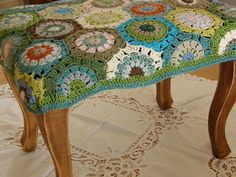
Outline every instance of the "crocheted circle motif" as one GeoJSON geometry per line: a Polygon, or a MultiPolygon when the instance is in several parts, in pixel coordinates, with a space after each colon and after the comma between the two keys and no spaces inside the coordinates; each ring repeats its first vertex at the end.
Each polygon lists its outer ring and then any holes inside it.
{"type": "Polygon", "coordinates": [[[236,50],[236,23],[232,23],[227,25],[226,25],[219,29],[215,35],[213,36],[212,41],[212,47],[214,51],[214,53],[219,55],[223,55],[229,52],[235,52],[236,50]]]}
{"type": "Polygon", "coordinates": [[[0,17],[0,26],[1,26],[0,30],[0,34],[5,31],[9,32],[14,31],[14,32],[19,30],[23,30],[32,25],[36,23],[41,20],[41,18],[38,14],[34,13],[24,13],[18,12],[20,13],[11,14],[7,14],[0,17]]]}
{"type": "Polygon", "coordinates": [[[111,58],[114,53],[115,53],[121,48],[125,46],[125,42],[120,38],[118,33],[116,30],[110,29],[89,29],[85,30],[82,30],[78,31],[66,39],[67,43],[71,46],[72,50],[75,54],[84,56],[85,55],[98,60],[107,60],[111,58]]]}
{"type": "Polygon", "coordinates": [[[62,94],[66,96],[74,92],[78,92],[77,93],[85,88],[91,87],[91,86],[97,82],[97,78],[95,72],[92,70],[84,66],[77,67],[79,66],[76,65],[74,65],[69,68],[65,69],[61,75],[56,79],[56,86],[57,84],[56,90],[57,94],[62,94]]]}
{"type": "Polygon", "coordinates": [[[106,9],[101,10],[93,10],[89,13],[85,14],[75,20],[85,28],[102,28],[106,27],[113,28],[117,26],[125,20],[130,18],[130,15],[124,11],[117,9],[106,9]]]}
{"type": "Polygon", "coordinates": [[[176,20],[182,22],[185,26],[190,27],[194,29],[204,29],[204,30],[209,28],[213,26],[214,24],[213,20],[209,17],[210,16],[200,14],[193,12],[185,12],[187,13],[182,13],[177,16],[176,15],[176,20]]]}
{"type": "Polygon", "coordinates": [[[122,0],[93,0],[92,3],[93,6],[103,8],[109,8],[116,7],[120,6],[124,4],[124,1],[122,0]]]}
{"type": "Polygon", "coordinates": [[[0,13],[5,14],[7,14],[20,13],[18,12],[22,13],[33,12],[37,12],[37,11],[45,9],[48,6],[42,5],[38,6],[32,5],[28,5],[26,6],[18,6],[11,8],[4,9],[0,9],[0,13]]]}
{"type": "Polygon", "coordinates": [[[234,29],[235,30],[231,30],[225,33],[225,35],[220,39],[218,53],[219,55],[223,55],[225,52],[232,51],[236,51],[236,30],[234,29]]]}
{"type": "Polygon", "coordinates": [[[209,6],[209,4],[210,4],[208,0],[167,0],[171,5],[179,7],[192,8],[196,8],[203,9],[209,6]]]}
{"type": "Polygon", "coordinates": [[[78,29],[82,29],[81,25],[80,25],[72,20],[68,20],[66,19],[64,20],[47,20],[40,23],[29,29],[29,33],[35,38],[55,38],[60,39],[64,38],[72,33],[78,29]]]}
{"type": "Polygon", "coordinates": [[[191,32],[203,35],[204,36],[210,37],[214,35],[215,31],[222,26],[223,22],[220,18],[204,10],[190,9],[177,9],[175,10],[170,12],[167,16],[167,18],[175,23],[182,31],[187,32],[191,32]]]}
{"type": "Polygon", "coordinates": [[[148,76],[152,74],[157,70],[161,68],[162,66],[161,52],[155,52],[154,50],[146,48],[142,46],[136,46],[128,45],[126,48],[122,49],[115,55],[112,58],[107,64],[107,79],[111,79],[116,77],[121,78],[127,78],[135,76],[148,76]]]}
{"type": "Polygon", "coordinates": [[[54,94],[58,94],[63,95],[67,97],[66,99],[72,99],[77,98],[83,93],[79,93],[81,92],[86,93],[86,89],[89,88],[94,85],[97,81],[104,80],[106,77],[106,62],[104,61],[98,61],[94,59],[89,58],[85,56],[71,56],[63,60],[54,67],[50,71],[45,79],[45,95],[49,95],[54,94]],[[72,87],[75,89],[68,89],[72,87]]]}
{"type": "Polygon", "coordinates": [[[196,41],[192,40],[188,40],[181,43],[172,54],[171,63],[171,64],[175,66],[178,65],[182,62],[191,61],[189,60],[198,59],[204,57],[204,50],[202,45],[196,41]],[[189,47],[184,47],[187,46],[189,47]]]}
{"type": "Polygon", "coordinates": [[[113,35],[106,32],[102,32],[96,31],[97,32],[92,32],[81,35],[80,37],[76,39],[75,43],[78,48],[83,51],[85,51],[89,53],[103,52],[108,50],[111,49],[115,42],[115,38],[113,35]]]}
{"type": "Polygon", "coordinates": [[[187,62],[193,60],[200,59],[211,54],[212,54],[211,45],[211,41],[207,38],[193,34],[185,33],[180,33],[176,38],[171,44],[171,45],[166,48],[163,52],[163,58],[166,66],[170,63],[175,66],[176,66],[183,62],[187,62]]]}
{"type": "Polygon", "coordinates": [[[216,3],[212,3],[208,9],[210,11],[215,14],[219,16],[224,20],[226,20],[225,24],[226,23],[234,23],[236,19],[236,7],[232,6],[228,4],[222,4],[216,3]]]}
{"type": "Polygon", "coordinates": [[[31,14],[25,13],[15,13],[17,14],[12,14],[5,16],[2,18],[1,17],[0,24],[1,28],[9,29],[12,28],[21,26],[26,24],[32,21],[33,20],[33,16],[31,14]]]}
{"type": "Polygon", "coordinates": [[[142,45],[149,48],[152,48],[157,51],[160,51],[167,47],[169,44],[174,38],[179,31],[178,30],[172,23],[168,21],[163,18],[149,17],[145,17],[147,18],[133,18],[122,24],[118,27],[118,30],[121,34],[124,39],[130,44],[135,45],[142,45]]]}
{"type": "Polygon", "coordinates": [[[145,4],[136,5],[131,8],[131,12],[138,15],[146,16],[153,15],[157,15],[163,12],[164,12],[165,8],[162,4],[156,3],[143,3],[145,4]]]}
{"type": "Polygon", "coordinates": [[[38,12],[40,15],[47,19],[74,19],[78,17],[84,12],[87,10],[85,6],[84,8],[83,5],[79,4],[61,4],[63,5],[58,5],[50,7],[47,8],[38,12]]]}
{"type": "Polygon", "coordinates": [[[19,59],[19,63],[22,67],[21,68],[27,72],[32,73],[30,72],[35,73],[39,75],[46,75],[54,64],[57,63],[62,59],[66,57],[69,53],[69,51],[67,47],[64,43],[63,41],[56,40],[52,41],[48,40],[34,40],[32,44],[28,46],[20,56],[19,59]]]}
{"type": "Polygon", "coordinates": [[[138,16],[142,17],[147,16],[153,16],[162,15],[167,12],[172,8],[166,4],[161,2],[149,1],[145,2],[141,1],[137,2],[135,2],[128,6],[123,9],[127,11],[127,12],[131,14],[131,16],[138,16]]]}
{"type": "Polygon", "coordinates": [[[160,41],[165,37],[168,32],[168,27],[163,23],[158,21],[150,20],[146,20],[144,21],[136,21],[132,23],[127,26],[127,32],[132,36],[136,38],[141,41],[151,42],[156,41],[160,41]]]}
{"type": "Polygon", "coordinates": [[[223,6],[223,5],[217,7],[217,10],[221,12],[222,13],[223,13],[227,16],[234,18],[236,18],[236,7],[235,6],[231,6],[227,4],[223,6]]]}

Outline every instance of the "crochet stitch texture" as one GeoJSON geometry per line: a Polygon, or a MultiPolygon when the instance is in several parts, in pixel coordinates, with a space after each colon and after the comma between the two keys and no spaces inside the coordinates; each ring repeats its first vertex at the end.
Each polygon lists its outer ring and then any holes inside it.
{"type": "Polygon", "coordinates": [[[0,10],[0,47],[2,56],[0,64],[6,68],[17,87],[21,97],[29,111],[38,114],[45,113],[53,109],[67,108],[98,92],[109,89],[141,87],[153,84],[172,76],[206,67],[211,65],[236,59],[236,8],[219,2],[209,2],[205,0],[87,0],[67,0],[42,5],[26,6],[0,10]]]}

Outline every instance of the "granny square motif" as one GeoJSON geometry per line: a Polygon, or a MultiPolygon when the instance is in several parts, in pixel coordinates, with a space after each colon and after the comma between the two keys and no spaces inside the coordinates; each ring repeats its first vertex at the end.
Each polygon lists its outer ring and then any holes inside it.
{"type": "Polygon", "coordinates": [[[17,87],[23,101],[29,110],[36,114],[42,114],[54,109],[68,108],[86,98],[100,91],[112,89],[141,87],[156,83],[167,78],[183,73],[192,71],[215,64],[236,59],[236,7],[216,1],[212,2],[205,0],[77,0],[67,0],[41,5],[25,6],[7,9],[0,11],[0,34],[1,64],[6,68],[17,87]]]}

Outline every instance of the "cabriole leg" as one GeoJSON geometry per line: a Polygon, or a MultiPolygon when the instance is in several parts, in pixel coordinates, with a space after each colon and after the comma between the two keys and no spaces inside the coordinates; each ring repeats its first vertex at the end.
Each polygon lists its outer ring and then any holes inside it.
{"type": "Polygon", "coordinates": [[[212,102],[209,114],[209,120],[208,124],[209,130],[209,134],[211,142],[212,149],[213,155],[217,158],[221,158],[219,159],[226,157],[231,151],[227,142],[225,134],[225,126],[227,118],[236,100],[236,61],[231,61],[220,64],[220,69],[217,88],[212,102]]]}
{"type": "Polygon", "coordinates": [[[68,129],[68,109],[63,109],[65,110],[54,110],[42,115],[39,115],[37,119],[38,121],[39,127],[45,142],[49,150],[54,163],[56,173],[56,177],[72,177],[72,168],[71,153],[68,129]]]}
{"type": "Polygon", "coordinates": [[[30,152],[35,150],[37,145],[38,127],[36,116],[32,113],[28,111],[26,107],[22,101],[19,94],[17,87],[12,81],[6,70],[3,67],[3,71],[6,78],[10,87],[12,90],[19,105],[22,111],[23,116],[24,120],[24,126],[23,133],[21,139],[21,143],[23,147],[23,150],[27,152],[30,152]]]}

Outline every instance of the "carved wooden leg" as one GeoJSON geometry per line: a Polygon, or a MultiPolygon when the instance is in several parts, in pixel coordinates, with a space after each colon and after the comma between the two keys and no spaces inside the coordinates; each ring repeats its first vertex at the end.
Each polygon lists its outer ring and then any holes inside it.
{"type": "Polygon", "coordinates": [[[27,152],[30,152],[35,150],[37,145],[38,127],[36,116],[32,113],[28,111],[26,107],[22,101],[19,95],[19,93],[15,84],[13,83],[5,69],[3,69],[4,74],[7,80],[9,85],[13,92],[20,107],[21,108],[24,120],[24,128],[23,133],[21,139],[21,143],[23,147],[23,150],[27,152]]]}
{"type": "Polygon", "coordinates": [[[227,156],[231,151],[228,145],[225,135],[225,126],[227,118],[236,100],[236,61],[231,61],[224,63],[220,64],[220,69],[217,88],[212,102],[209,114],[209,120],[208,124],[209,128],[209,134],[211,142],[212,150],[214,156],[218,158],[223,158],[227,156]]]}
{"type": "Polygon", "coordinates": [[[68,109],[63,109],[65,110],[57,110],[51,111],[43,115],[39,115],[37,119],[38,121],[39,127],[40,129],[46,144],[51,154],[54,164],[56,173],[56,177],[72,177],[72,169],[71,154],[69,137],[68,132],[68,109]]]}
{"type": "Polygon", "coordinates": [[[171,107],[171,106],[173,102],[173,100],[171,94],[171,78],[169,78],[167,79],[162,81],[156,84],[156,98],[157,102],[161,109],[165,110],[171,107]]]}

